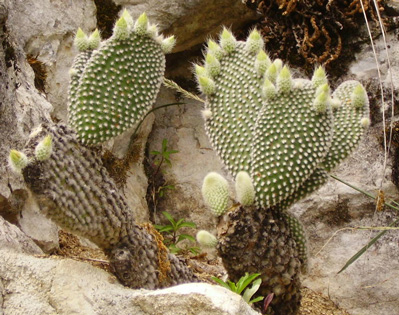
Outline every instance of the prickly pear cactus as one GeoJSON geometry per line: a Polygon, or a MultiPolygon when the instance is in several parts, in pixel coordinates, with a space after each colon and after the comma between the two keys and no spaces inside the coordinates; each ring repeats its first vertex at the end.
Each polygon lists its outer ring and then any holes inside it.
{"type": "Polygon", "coordinates": [[[55,125],[43,124],[32,133],[23,151],[11,150],[9,160],[10,168],[17,173],[22,174],[26,183],[44,213],[64,229],[87,238],[104,250],[110,261],[111,269],[121,282],[129,287],[153,289],[197,280],[190,269],[181,261],[169,252],[163,244],[161,235],[149,224],[137,225],[124,197],[120,192],[104,167],[98,153],[82,144],[91,145],[97,144],[117,135],[139,122],[150,109],[157,95],[163,76],[165,60],[164,55],[172,50],[175,41],[173,37],[164,39],[155,26],[149,24],[146,15],[141,15],[135,23],[126,10],[115,26],[113,36],[102,44],[98,31],[94,31],[89,37],[79,29],[76,35],[75,44],[80,52],[76,58],[71,71],[71,82],[69,94],[69,121],[74,130],[64,125],[55,125]]]}
{"type": "MultiPolygon", "coordinates": [[[[113,271],[123,284],[136,288],[144,288],[153,289],[196,280],[194,276],[186,265],[170,254],[162,242],[162,238],[151,225],[138,226],[135,222],[131,210],[102,164],[100,157],[92,151],[80,145],[74,131],[64,125],[51,126],[44,124],[32,133],[23,151],[17,156],[25,156],[27,163],[19,164],[24,180],[32,192],[41,209],[49,218],[68,231],[87,238],[104,250],[109,257],[113,271]]],[[[10,159],[15,159],[15,152],[10,159]]]]}
{"type": "Polygon", "coordinates": [[[136,125],[151,108],[154,103],[162,82],[165,68],[165,53],[170,52],[174,44],[174,37],[164,38],[158,34],[156,26],[150,25],[144,12],[135,23],[129,13],[126,10],[116,24],[111,38],[100,44],[98,32],[88,37],[80,30],[77,34],[75,42],[81,52],[77,57],[71,70],[71,84],[69,100],[69,123],[77,132],[79,140],[83,143],[89,145],[94,145],[105,141],[120,134],[129,128],[136,125]]]}
{"type": "Polygon", "coordinates": [[[316,69],[311,80],[293,77],[290,70],[279,59],[271,60],[263,49],[264,44],[259,33],[255,29],[244,43],[236,40],[226,28],[220,36],[219,43],[209,40],[204,64],[194,66],[200,90],[207,96],[204,112],[205,127],[212,144],[222,161],[233,176],[244,171],[250,174],[255,196],[254,205],[244,202],[237,190],[237,197],[242,207],[234,207],[219,216],[219,238],[218,249],[225,266],[233,280],[237,280],[247,272],[261,272],[263,281],[261,289],[264,295],[273,292],[277,295],[272,305],[276,314],[295,314],[300,300],[298,274],[300,262],[306,270],[306,247],[304,230],[299,221],[285,211],[294,203],[324,184],[328,178],[328,172],[353,151],[369,123],[369,112],[367,94],[359,82],[354,81],[344,82],[332,93],[324,69],[320,67],[316,69]],[[298,263],[293,270],[289,265],[290,257],[298,263]],[[254,246],[254,250],[239,253],[249,246],[254,246]],[[269,246],[271,251],[263,250],[264,246],[269,246]],[[239,244],[239,240],[244,240],[245,245],[239,244]],[[264,232],[263,239],[258,236],[264,232]]]}

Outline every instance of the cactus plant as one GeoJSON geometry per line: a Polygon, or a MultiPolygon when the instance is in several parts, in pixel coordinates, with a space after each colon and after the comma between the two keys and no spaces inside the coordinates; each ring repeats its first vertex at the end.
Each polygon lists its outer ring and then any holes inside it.
{"type": "Polygon", "coordinates": [[[71,70],[71,80],[68,103],[69,123],[75,130],[61,124],[43,124],[32,132],[22,152],[14,150],[10,152],[10,167],[15,171],[22,174],[26,183],[44,213],[64,229],[87,238],[104,250],[109,257],[111,268],[121,282],[129,287],[154,289],[196,280],[191,270],[181,261],[167,250],[162,241],[162,237],[151,224],[138,225],[125,199],[102,164],[98,151],[84,146],[98,144],[122,132],[142,119],[152,106],[163,78],[164,64],[164,51],[170,52],[175,42],[173,37],[164,39],[155,26],[150,24],[145,14],[141,15],[135,23],[128,12],[124,11],[114,28],[113,36],[102,44],[98,31],[94,31],[89,37],[80,29],[76,33],[75,44],[79,51],[71,70]]]}
{"type": "MultiPolygon", "coordinates": [[[[250,173],[255,192],[255,207],[242,202],[240,208],[236,207],[220,218],[218,249],[231,278],[237,279],[247,272],[260,272],[262,276],[262,295],[274,292],[273,307],[277,314],[295,313],[299,302],[299,280],[296,275],[299,269],[299,261],[306,265],[306,248],[304,231],[298,220],[286,212],[290,205],[312,192],[326,182],[328,172],[353,151],[369,122],[368,118],[369,112],[367,94],[359,82],[353,81],[344,82],[332,93],[324,69],[318,66],[311,80],[294,78],[289,69],[278,59],[272,61],[263,49],[264,45],[257,30],[253,30],[245,42],[237,41],[229,31],[224,29],[217,44],[213,39],[209,41],[204,64],[194,66],[200,90],[206,95],[205,112],[205,128],[213,146],[230,173],[235,176],[243,171],[250,173]],[[240,254],[238,248],[243,250],[255,243],[253,254],[240,254]],[[264,250],[264,246],[269,246],[270,250],[264,250]],[[258,237],[263,233],[263,238],[258,237]]],[[[243,198],[237,194],[240,203],[243,198]]]]}

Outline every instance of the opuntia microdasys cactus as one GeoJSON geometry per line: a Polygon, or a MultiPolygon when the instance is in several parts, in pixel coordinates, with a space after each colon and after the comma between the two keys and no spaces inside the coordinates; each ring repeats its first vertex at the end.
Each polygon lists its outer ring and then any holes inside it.
{"type": "Polygon", "coordinates": [[[149,224],[137,225],[130,208],[105,169],[97,152],[86,147],[81,144],[97,144],[111,138],[141,121],[154,102],[163,78],[164,64],[164,53],[172,50],[174,43],[174,37],[164,39],[155,26],[149,24],[145,14],[141,15],[135,23],[126,10],[115,26],[113,36],[102,44],[98,30],[89,36],[85,35],[82,30],[78,30],[74,43],[80,51],[71,70],[71,82],[69,100],[69,121],[75,131],[64,125],[43,124],[32,133],[23,151],[11,150],[9,161],[12,169],[23,174],[26,183],[44,213],[64,229],[87,238],[104,250],[109,257],[112,270],[122,283],[130,287],[152,289],[195,280],[196,278],[188,267],[168,251],[163,244],[161,235],[149,224]]]}
{"type": "Polygon", "coordinates": [[[311,80],[293,78],[290,70],[278,59],[272,61],[263,49],[264,44],[258,32],[254,30],[245,42],[237,41],[229,31],[224,29],[217,44],[213,39],[209,41],[204,64],[194,66],[200,90],[206,95],[204,114],[206,130],[217,153],[233,176],[242,171],[250,173],[255,192],[256,207],[233,208],[218,220],[228,226],[221,230],[218,248],[227,270],[234,280],[238,280],[245,272],[259,272],[265,275],[262,284],[263,288],[275,291],[274,309],[277,313],[286,314],[286,303],[291,304],[290,313],[297,311],[299,298],[294,298],[291,303],[283,300],[287,292],[299,296],[299,280],[287,281],[281,273],[289,267],[284,263],[274,262],[268,267],[250,263],[258,259],[273,260],[273,253],[251,251],[247,257],[236,253],[239,240],[247,237],[256,248],[262,247],[253,226],[246,226],[255,222],[259,216],[273,216],[261,228],[266,231],[277,222],[282,227],[281,234],[295,241],[285,245],[285,250],[292,251],[292,257],[306,263],[306,246],[303,228],[298,220],[285,212],[290,205],[316,189],[327,181],[327,173],[348,155],[356,146],[369,122],[369,112],[367,94],[359,82],[353,81],[344,82],[332,94],[324,69],[320,67],[316,69],[311,80]],[[274,286],[271,279],[281,279],[277,290],[274,286]],[[239,262],[240,257],[248,263],[244,268],[239,262]],[[241,210],[245,215],[237,214],[241,210]]]}

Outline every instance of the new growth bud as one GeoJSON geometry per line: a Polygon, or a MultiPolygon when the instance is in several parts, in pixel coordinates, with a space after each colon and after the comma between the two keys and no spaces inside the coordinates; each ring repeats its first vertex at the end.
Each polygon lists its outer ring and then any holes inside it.
{"type": "Polygon", "coordinates": [[[113,30],[113,35],[116,39],[121,40],[127,39],[129,35],[129,31],[128,26],[126,19],[122,16],[116,23],[113,30]]]}
{"type": "Polygon", "coordinates": [[[276,96],[277,92],[275,87],[271,81],[269,79],[265,78],[264,83],[262,89],[262,97],[266,100],[271,100],[276,96]]]}
{"type": "Polygon", "coordinates": [[[268,68],[271,64],[271,61],[269,57],[266,53],[265,51],[261,50],[257,55],[255,62],[255,69],[258,75],[259,76],[263,76],[268,68]]]}
{"type": "Polygon", "coordinates": [[[237,41],[233,34],[228,30],[225,28],[224,28],[221,35],[220,40],[220,45],[225,52],[229,54],[235,51],[237,45],[237,41]]]}
{"type": "Polygon", "coordinates": [[[205,121],[210,119],[212,116],[212,112],[208,109],[204,109],[206,110],[201,111],[202,116],[205,121]]]}
{"type": "Polygon", "coordinates": [[[218,75],[220,71],[220,63],[214,55],[210,53],[209,52],[206,56],[205,61],[205,68],[207,72],[207,73],[210,77],[214,77],[218,75]]]}
{"type": "Polygon", "coordinates": [[[223,214],[227,210],[229,199],[229,188],[227,180],[219,174],[214,172],[210,172],[204,179],[202,187],[202,194],[205,204],[209,207],[211,211],[214,215],[219,216],[223,214]]]}
{"type": "Polygon", "coordinates": [[[19,151],[15,150],[11,150],[9,156],[9,165],[13,172],[14,171],[16,173],[21,173],[24,168],[28,165],[28,160],[27,156],[23,153],[19,151]]]}
{"type": "Polygon", "coordinates": [[[287,66],[284,66],[283,68],[278,75],[276,80],[276,84],[278,92],[287,94],[288,93],[290,92],[293,84],[292,81],[292,77],[290,72],[287,66]]]}
{"type": "Polygon", "coordinates": [[[364,128],[368,128],[370,125],[370,119],[365,117],[366,118],[362,118],[360,122],[362,127],[364,128]]]}
{"type": "Polygon", "coordinates": [[[210,53],[214,55],[218,60],[223,57],[223,52],[221,48],[216,42],[211,39],[209,39],[207,44],[208,48],[208,53],[210,53]]]}
{"type": "Polygon", "coordinates": [[[351,96],[351,103],[353,107],[357,108],[361,108],[368,103],[368,99],[367,94],[365,90],[361,84],[358,84],[354,89],[351,96]]]}
{"type": "Polygon", "coordinates": [[[129,33],[133,28],[134,24],[134,21],[132,17],[129,12],[125,9],[122,14],[122,16],[125,20],[128,28],[129,33]]]}
{"type": "Polygon", "coordinates": [[[87,36],[83,31],[81,28],[78,28],[76,35],[75,34],[74,44],[78,49],[80,51],[85,51],[89,49],[89,40],[87,36]]]}
{"type": "Polygon", "coordinates": [[[145,12],[141,14],[137,20],[134,26],[135,33],[138,35],[142,36],[146,34],[147,34],[148,28],[148,18],[145,12]]]}
{"type": "Polygon", "coordinates": [[[243,171],[242,171],[238,173],[237,172],[235,186],[237,198],[237,200],[241,205],[246,206],[250,206],[254,204],[255,198],[255,190],[251,179],[248,173],[243,171]]]}
{"type": "Polygon", "coordinates": [[[215,82],[211,79],[205,76],[199,76],[198,79],[198,81],[200,89],[204,94],[209,95],[213,94],[215,92],[216,88],[215,82]]]}
{"type": "Polygon", "coordinates": [[[88,40],[88,48],[92,50],[97,49],[99,47],[101,40],[100,34],[97,28],[89,37],[88,40]]]}
{"type": "Polygon", "coordinates": [[[255,29],[250,33],[246,41],[245,48],[248,52],[252,54],[256,54],[261,50],[264,48],[264,42],[262,37],[260,33],[255,29]]]}
{"type": "Polygon", "coordinates": [[[166,38],[162,40],[161,44],[161,48],[164,53],[166,54],[171,53],[176,43],[176,40],[174,36],[173,35],[171,36],[166,38]]]}
{"type": "Polygon", "coordinates": [[[52,139],[51,135],[47,135],[43,140],[38,143],[35,149],[35,156],[37,160],[42,161],[46,160],[51,156],[52,150],[52,139]]]}
{"type": "Polygon", "coordinates": [[[319,66],[314,72],[314,73],[312,77],[312,82],[314,87],[317,88],[322,85],[326,83],[328,83],[326,72],[322,66],[319,66]]]}
{"type": "Polygon", "coordinates": [[[197,78],[201,76],[206,76],[206,69],[203,67],[199,65],[195,64],[195,70],[194,68],[197,78]]]}
{"type": "Polygon", "coordinates": [[[213,248],[217,246],[218,241],[216,237],[207,231],[205,230],[201,230],[197,232],[196,237],[197,242],[203,247],[208,248],[213,248]]]}

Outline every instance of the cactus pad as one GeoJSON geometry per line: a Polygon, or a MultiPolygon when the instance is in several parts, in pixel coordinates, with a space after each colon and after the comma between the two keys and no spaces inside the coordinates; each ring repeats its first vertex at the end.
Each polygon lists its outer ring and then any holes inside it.
{"type": "Polygon", "coordinates": [[[339,101],[339,105],[335,107],[333,111],[334,119],[334,135],[331,147],[323,163],[324,168],[328,171],[332,169],[336,166],[352,152],[356,147],[364,133],[365,128],[369,126],[363,122],[369,120],[369,103],[366,92],[361,84],[356,81],[346,81],[337,88],[333,94],[334,99],[339,101]]]}
{"type": "MultiPolygon", "coordinates": [[[[135,126],[150,109],[154,103],[162,82],[165,65],[165,57],[162,49],[165,44],[161,39],[157,37],[157,32],[150,28],[145,16],[138,19],[134,28],[132,19],[125,11],[120,20],[116,23],[113,36],[102,44],[98,50],[93,51],[88,59],[89,53],[83,54],[76,60],[72,72],[76,77],[72,76],[70,92],[70,101],[69,114],[71,126],[77,131],[79,140],[83,143],[90,145],[98,144],[118,135],[129,128],[135,126]],[[83,70],[81,64],[87,62],[83,70]]],[[[174,40],[165,39],[169,50],[173,46],[174,40]]]]}

